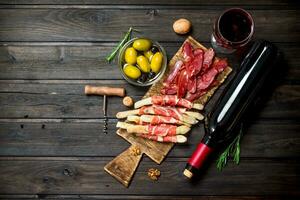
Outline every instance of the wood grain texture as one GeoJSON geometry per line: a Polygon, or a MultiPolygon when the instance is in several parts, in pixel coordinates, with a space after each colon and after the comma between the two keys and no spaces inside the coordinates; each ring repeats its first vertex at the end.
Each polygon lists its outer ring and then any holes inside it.
{"type": "Polygon", "coordinates": [[[104,5],[108,4],[109,5],[134,5],[138,4],[145,5],[198,5],[206,5],[210,6],[215,5],[243,5],[241,6],[250,5],[254,6],[259,5],[266,5],[270,6],[275,5],[297,5],[297,2],[293,1],[275,0],[251,0],[253,1],[248,0],[242,2],[238,0],[226,0],[208,1],[204,1],[182,0],[155,0],[151,1],[143,0],[126,0],[128,1],[116,0],[112,1],[108,0],[1,0],[0,5],[3,4],[15,5],[17,4],[34,5],[38,4],[55,5],[97,5],[101,4],[104,5]]]}
{"type": "MultiPolygon", "coordinates": [[[[128,148],[129,143],[119,137],[116,133],[116,120],[109,120],[108,131],[108,136],[102,132],[103,120],[52,120],[30,119],[8,120],[2,119],[0,123],[0,156],[68,156],[66,157],[75,156],[87,157],[92,156],[99,157],[116,156],[124,150],[128,148]]],[[[299,121],[263,121],[247,122],[247,127],[245,131],[241,146],[241,156],[244,158],[250,157],[255,158],[292,158],[299,159],[300,151],[300,134],[299,136],[300,125],[299,121]]],[[[202,122],[200,125],[193,128],[190,133],[188,144],[182,145],[176,145],[167,157],[189,157],[197,144],[204,134],[204,128],[202,122]]]]}
{"type": "Polygon", "coordinates": [[[141,151],[140,154],[133,154],[134,149],[137,148],[139,149],[139,145],[138,147],[135,145],[131,145],[129,148],[117,156],[111,161],[104,166],[104,170],[109,174],[115,178],[120,182],[126,187],[128,187],[136,170],[139,165],[141,159],[142,159],[143,154],[141,151]]]}
{"type": "MultiPolygon", "coordinates": [[[[299,199],[299,165],[300,145],[299,102],[300,58],[298,54],[300,49],[299,2],[288,0],[254,0],[250,1],[224,0],[195,1],[191,0],[131,0],[125,1],[113,0],[0,0],[0,192],[0,199],[44,199],[48,198],[87,199],[240,199],[248,200],[257,199],[299,199]],[[192,129],[188,145],[176,145],[162,164],[157,165],[145,157],[130,188],[125,189],[103,171],[103,166],[110,160],[128,147],[128,143],[116,134],[114,114],[118,111],[124,109],[119,98],[109,99],[109,135],[102,134],[102,97],[84,97],[83,87],[87,84],[117,86],[125,86],[128,94],[137,100],[142,97],[148,88],[136,88],[123,81],[115,63],[108,64],[104,59],[130,26],[134,26],[161,43],[165,48],[169,58],[175,53],[186,37],[176,35],[172,30],[172,24],[175,19],[185,17],[191,19],[194,27],[191,35],[208,47],[213,21],[223,10],[231,7],[243,7],[252,13],[256,23],[255,38],[263,38],[273,41],[284,54],[286,62],[282,65],[282,81],[266,103],[259,104],[247,121],[245,134],[241,146],[241,163],[238,167],[230,163],[223,172],[216,172],[214,160],[205,167],[198,182],[192,183],[186,182],[181,174],[186,161],[203,135],[203,123],[192,129]],[[158,182],[151,182],[146,175],[146,171],[151,167],[158,167],[163,173],[158,182]]],[[[206,114],[222,91],[222,87],[207,105],[206,114]]],[[[235,69],[238,65],[239,59],[230,56],[230,63],[235,69]]]]}
{"type": "Polygon", "coordinates": [[[221,173],[216,170],[214,163],[207,169],[203,169],[203,174],[199,182],[191,183],[182,177],[181,169],[185,167],[186,159],[168,159],[159,166],[146,159],[144,161],[138,169],[134,179],[130,188],[125,188],[104,172],[103,167],[110,158],[94,158],[91,160],[23,160],[1,160],[0,165],[0,193],[5,194],[108,194],[131,195],[135,194],[152,195],[212,195],[216,193],[216,187],[219,195],[244,195],[246,189],[247,195],[299,195],[299,173],[297,173],[300,166],[298,161],[290,160],[281,161],[271,160],[256,160],[256,161],[244,159],[239,166],[232,166],[227,168],[221,173]],[[160,178],[157,182],[151,181],[147,176],[146,171],[152,167],[158,167],[162,174],[160,178]],[[288,179],[288,183],[281,180],[288,179]],[[151,188],[151,190],[145,190],[145,188],[151,188]],[[237,190],[237,186],[242,189],[237,190]]]}
{"type": "MultiPolygon", "coordinates": [[[[190,9],[185,9],[184,7],[172,9],[153,9],[149,8],[145,9],[122,9],[122,13],[118,8],[112,9],[35,9],[0,9],[0,41],[119,41],[122,36],[128,29],[130,25],[140,30],[153,39],[159,41],[182,41],[185,39],[175,34],[172,29],[172,25],[175,19],[184,17],[192,20],[194,28],[191,34],[201,41],[209,42],[213,23],[222,10],[190,9]]],[[[299,13],[297,10],[280,10],[280,12],[273,10],[252,10],[251,12],[255,21],[256,31],[255,36],[259,38],[266,38],[273,42],[278,42],[282,41],[289,42],[300,42],[299,33],[300,33],[299,24],[297,17],[299,13]]]]}
{"type": "Polygon", "coordinates": [[[130,148],[134,147],[138,147],[142,153],[143,153],[150,158],[159,165],[163,160],[171,149],[173,145],[169,143],[168,144],[164,143],[157,142],[145,139],[145,138],[138,137],[132,134],[133,133],[128,133],[126,130],[118,129],[117,134],[131,144],[130,148]]]}
{"type": "MultiPolygon", "coordinates": [[[[135,101],[139,100],[148,88],[141,89],[121,81],[72,81],[66,84],[61,81],[40,82],[22,81],[16,82],[4,81],[0,82],[0,101],[2,112],[0,112],[0,118],[22,118],[27,115],[30,118],[103,118],[103,113],[101,112],[103,97],[93,96],[86,96],[83,90],[85,84],[97,85],[101,86],[103,84],[114,87],[126,87],[128,96],[132,96],[135,101]]],[[[286,119],[296,119],[300,117],[299,107],[300,93],[300,85],[279,85],[275,90],[267,102],[258,107],[258,114],[254,117],[259,118],[286,119]]],[[[117,112],[128,109],[122,103],[122,98],[118,97],[108,97],[108,116],[114,118],[117,112]]],[[[217,96],[213,97],[207,106],[205,111],[209,111],[214,103],[216,103],[218,95],[221,93],[224,87],[217,91],[217,96]]]]}
{"type": "Polygon", "coordinates": [[[157,195],[153,196],[149,195],[148,196],[144,195],[104,195],[97,194],[97,195],[82,194],[78,195],[75,194],[71,195],[65,194],[67,195],[47,194],[37,194],[35,195],[0,195],[0,198],[4,199],[29,199],[27,200],[39,199],[43,198],[44,199],[107,199],[111,200],[111,199],[115,200],[134,199],[138,199],[157,200],[155,199],[164,200],[171,200],[169,199],[178,200],[186,200],[190,199],[205,200],[209,199],[210,200],[269,200],[267,199],[279,200],[285,197],[285,195],[277,196],[272,195],[264,196],[263,195],[241,196],[242,195],[237,196],[225,195],[227,196],[221,195],[209,195],[205,196],[201,195],[202,196],[184,195],[179,196],[171,195],[157,195]]]}
{"type": "MultiPolygon", "coordinates": [[[[117,66],[116,61],[110,64],[106,62],[105,58],[116,44],[117,43],[62,43],[51,43],[15,43],[1,44],[9,46],[0,46],[0,78],[5,79],[65,79],[122,79],[122,77],[117,66]],[[19,46],[22,44],[27,46],[19,46]]],[[[298,66],[300,65],[300,60],[298,53],[300,50],[300,46],[296,44],[282,43],[275,43],[284,54],[285,60],[286,60],[282,67],[285,69],[286,73],[282,78],[287,81],[297,81],[300,77],[300,70],[298,66]]],[[[169,43],[163,42],[162,44],[166,50],[169,60],[175,53],[182,43],[169,43]]],[[[233,68],[236,68],[240,65],[238,59],[234,56],[230,54],[229,61],[233,68]]],[[[204,43],[205,46],[210,46],[210,43],[204,43]]]]}

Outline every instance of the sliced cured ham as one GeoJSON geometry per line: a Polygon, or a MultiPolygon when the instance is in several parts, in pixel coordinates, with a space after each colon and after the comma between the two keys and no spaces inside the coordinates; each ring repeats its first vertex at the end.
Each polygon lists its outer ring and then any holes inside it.
{"type": "Polygon", "coordinates": [[[193,93],[195,93],[197,89],[197,77],[190,77],[189,79],[188,86],[187,90],[188,88],[188,92],[193,93]]]}
{"type": "Polygon", "coordinates": [[[217,62],[217,65],[214,61],[215,51],[211,48],[205,51],[201,48],[193,49],[192,45],[188,42],[185,42],[182,48],[182,54],[183,60],[178,60],[175,65],[172,71],[163,84],[164,86],[161,91],[161,94],[168,95],[172,95],[176,94],[180,98],[185,98],[191,101],[195,100],[201,96],[206,93],[208,89],[214,81],[217,74],[224,69],[225,62],[227,68],[227,62],[222,60],[217,62]]]}
{"type": "Polygon", "coordinates": [[[213,60],[215,54],[213,49],[211,48],[209,48],[204,54],[203,66],[202,73],[205,73],[208,68],[210,68],[211,64],[212,64],[213,60]]]}
{"type": "Polygon", "coordinates": [[[155,115],[142,115],[140,116],[132,115],[127,117],[127,121],[133,122],[137,124],[143,125],[147,123],[152,124],[150,125],[165,124],[169,124],[184,125],[190,127],[191,125],[192,124],[188,124],[172,117],[161,116],[155,115]]]}
{"type": "Polygon", "coordinates": [[[197,53],[194,57],[192,61],[188,64],[187,65],[187,69],[189,77],[189,78],[193,77],[200,73],[201,70],[203,65],[203,50],[200,49],[196,51],[197,53]]]}
{"type": "Polygon", "coordinates": [[[203,95],[211,88],[217,84],[219,82],[216,80],[216,76],[223,71],[228,65],[226,59],[220,59],[213,63],[212,67],[211,68],[207,70],[205,74],[201,75],[201,77],[197,83],[197,92],[193,94],[192,93],[188,93],[186,97],[186,99],[192,102],[193,101],[199,98],[203,95]]]}
{"type": "Polygon", "coordinates": [[[117,125],[118,128],[126,129],[128,133],[134,133],[137,135],[147,134],[147,135],[166,136],[173,136],[182,134],[186,134],[190,129],[191,128],[183,125],[178,127],[174,125],[167,124],[151,125],[152,124],[144,125],[135,125],[124,122],[118,122],[117,125]]]}
{"type": "Polygon", "coordinates": [[[193,58],[193,48],[189,42],[185,42],[183,46],[182,51],[185,64],[186,63],[190,62],[193,58]]]}
{"type": "Polygon", "coordinates": [[[183,61],[179,60],[175,63],[175,64],[170,73],[168,77],[164,83],[164,85],[168,86],[166,85],[171,84],[176,77],[180,70],[183,65],[183,61]]]}
{"type": "Polygon", "coordinates": [[[202,75],[197,84],[197,90],[201,91],[202,90],[206,89],[212,84],[215,79],[216,75],[223,71],[228,65],[226,60],[222,59],[224,60],[220,60],[216,61],[210,69],[202,75]]]}
{"type": "Polygon", "coordinates": [[[140,107],[153,104],[153,105],[170,106],[176,106],[183,107],[188,109],[192,109],[193,108],[198,110],[202,110],[203,109],[203,105],[201,104],[193,103],[183,98],[179,98],[175,95],[154,95],[154,96],[144,99],[141,100],[136,102],[134,105],[135,108],[140,108],[140,107]]]}
{"type": "Polygon", "coordinates": [[[161,94],[166,95],[172,95],[177,94],[178,86],[176,84],[173,84],[166,86],[163,88],[162,87],[161,94]]]}
{"type": "Polygon", "coordinates": [[[178,85],[177,96],[180,98],[184,97],[186,93],[188,84],[188,75],[186,70],[182,70],[178,78],[178,85]]]}
{"type": "Polygon", "coordinates": [[[131,115],[141,115],[148,114],[166,116],[172,117],[179,120],[189,124],[192,124],[197,123],[197,119],[202,120],[204,116],[197,112],[187,112],[185,108],[164,107],[161,106],[146,106],[138,109],[120,112],[117,113],[116,117],[120,119],[125,118],[131,115]]]}

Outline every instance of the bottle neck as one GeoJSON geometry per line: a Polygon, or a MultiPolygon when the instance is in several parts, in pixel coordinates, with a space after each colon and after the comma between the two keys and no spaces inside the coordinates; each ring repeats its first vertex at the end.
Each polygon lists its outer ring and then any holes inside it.
{"type": "Polygon", "coordinates": [[[189,164],[195,168],[199,169],[203,164],[206,159],[211,153],[213,150],[213,148],[209,147],[209,146],[202,142],[200,142],[197,147],[196,149],[188,161],[188,165],[189,164]]]}

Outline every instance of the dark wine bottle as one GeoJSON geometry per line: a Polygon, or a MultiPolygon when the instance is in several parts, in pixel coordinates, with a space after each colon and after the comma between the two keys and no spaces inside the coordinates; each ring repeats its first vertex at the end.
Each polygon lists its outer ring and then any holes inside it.
{"type": "Polygon", "coordinates": [[[235,137],[238,132],[233,130],[239,125],[242,118],[249,108],[251,104],[257,97],[267,79],[276,65],[275,63],[278,56],[278,50],[274,45],[266,41],[256,41],[253,45],[242,62],[238,72],[226,88],[219,99],[218,103],[213,108],[205,120],[205,135],[188,161],[184,173],[186,177],[191,178],[203,164],[207,157],[219,146],[229,141],[235,137]]]}

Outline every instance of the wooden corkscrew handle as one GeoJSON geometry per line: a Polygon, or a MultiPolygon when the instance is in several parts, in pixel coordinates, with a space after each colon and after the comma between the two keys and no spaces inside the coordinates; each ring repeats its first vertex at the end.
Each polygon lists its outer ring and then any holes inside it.
{"type": "Polygon", "coordinates": [[[87,85],[85,87],[85,94],[88,95],[100,95],[113,96],[117,96],[124,97],[125,95],[125,89],[123,88],[104,87],[100,87],[87,85]]]}

